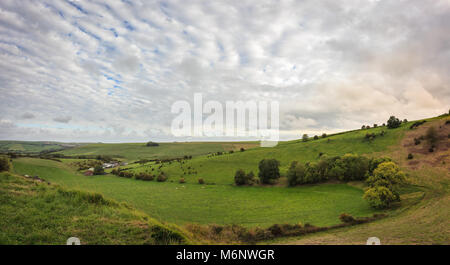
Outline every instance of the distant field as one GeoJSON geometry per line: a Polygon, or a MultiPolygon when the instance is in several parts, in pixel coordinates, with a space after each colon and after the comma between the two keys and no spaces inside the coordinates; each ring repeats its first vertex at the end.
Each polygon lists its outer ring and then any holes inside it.
{"type": "Polygon", "coordinates": [[[20,141],[0,141],[0,153],[6,153],[10,152],[21,153],[38,153],[42,151],[56,150],[61,150],[65,148],[71,144],[67,144],[52,142],[42,142],[20,141]]]}
{"type": "Polygon", "coordinates": [[[367,216],[374,212],[362,198],[363,190],[344,184],[329,184],[295,188],[275,187],[237,187],[230,185],[208,185],[171,183],[145,182],[132,179],[126,179],[109,175],[88,177],[72,171],[63,163],[47,160],[22,158],[14,160],[14,168],[17,173],[37,175],[52,182],[72,188],[102,193],[107,197],[126,202],[158,219],[178,224],[193,223],[241,224],[247,226],[268,226],[275,223],[304,223],[308,222],[315,225],[330,225],[339,223],[338,217],[340,213],[347,212],[356,216],[367,216]]]}
{"type": "Polygon", "coordinates": [[[125,159],[130,161],[133,160],[145,159],[182,157],[185,155],[191,155],[193,156],[202,155],[214,152],[222,152],[232,150],[238,150],[242,147],[247,149],[259,146],[259,142],[186,142],[184,143],[160,143],[159,146],[148,147],[143,143],[131,143],[109,144],[102,143],[85,145],[61,151],[58,153],[70,156],[79,155],[106,155],[125,159]]]}

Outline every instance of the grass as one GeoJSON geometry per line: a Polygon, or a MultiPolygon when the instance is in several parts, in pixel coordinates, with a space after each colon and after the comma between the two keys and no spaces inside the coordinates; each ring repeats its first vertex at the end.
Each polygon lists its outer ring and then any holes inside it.
{"type": "Polygon", "coordinates": [[[126,205],[112,200],[106,199],[100,194],[70,190],[29,179],[8,173],[0,173],[0,244],[51,244],[64,245],[69,237],[75,236],[79,238],[82,244],[151,244],[188,243],[189,239],[176,227],[165,225],[126,205]]]}
{"type": "Polygon", "coordinates": [[[42,151],[57,150],[61,150],[65,148],[65,145],[60,143],[52,142],[42,142],[20,141],[0,141],[0,153],[16,152],[19,153],[38,153],[42,151]]]}
{"type": "Polygon", "coordinates": [[[91,155],[106,155],[124,159],[129,161],[143,159],[153,159],[158,158],[160,159],[182,157],[185,155],[197,156],[215,152],[222,152],[232,150],[238,150],[242,147],[246,148],[246,149],[255,147],[260,144],[257,142],[187,142],[183,143],[160,143],[159,146],[148,147],[143,143],[131,143],[109,144],[100,143],[96,144],[88,144],[69,149],[64,150],[56,153],[64,154],[68,156],[91,155]]]}
{"type": "Polygon", "coordinates": [[[158,219],[179,224],[193,223],[208,224],[214,223],[221,224],[240,224],[246,226],[267,226],[277,223],[289,223],[294,224],[299,222],[325,226],[339,223],[338,217],[340,213],[347,212],[355,216],[368,216],[374,212],[362,198],[363,190],[344,184],[329,184],[291,188],[279,187],[237,187],[230,185],[208,185],[190,184],[148,182],[122,178],[110,175],[98,176],[84,176],[71,171],[64,163],[48,160],[24,158],[14,160],[14,168],[16,172],[21,174],[38,175],[45,179],[71,188],[101,193],[107,197],[126,202],[149,215],[158,219]]]}
{"type": "Polygon", "coordinates": [[[388,129],[385,127],[381,127],[364,130],[359,130],[335,135],[306,142],[299,140],[284,142],[280,142],[275,148],[255,148],[242,152],[236,152],[219,156],[199,156],[189,160],[185,160],[183,165],[177,162],[168,163],[164,163],[162,168],[152,163],[136,166],[130,171],[137,172],[146,171],[156,173],[163,172],[176,181],[181,177],[185,178],[187,183],[196,183],[199,178],[203,178],[207,183],[224,184],[232,184],[234,175],[237,169],[243,169],[247,172],[252,171],[257,174],[259,161],[265,158],[275,158],[281,162],[280,169],[282,174],[285,174],[291,162],[295,160],[303,162],[319,160],[319,153],[331,156],[338,155],[342,155],[346,153],[367,154],[386,151],[390,145],[391,146],[399,142],[404,132],[408,128],[409,124],[403,124],[400,128],[394,129],[388,129]],[[378,136],[372,141],[364,140],[365,133],[372,133],[379,134],[382,130],[387,133],[383,136],[378,136]]]}

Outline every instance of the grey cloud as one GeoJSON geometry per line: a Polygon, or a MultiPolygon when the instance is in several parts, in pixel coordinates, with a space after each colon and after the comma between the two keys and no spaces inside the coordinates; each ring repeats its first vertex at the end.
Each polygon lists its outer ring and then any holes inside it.
{"type": "Polygon", "coordinates": [[[440,114],[448,110],[450,99],[450,26],[448,22],[450,7],[449,1],[332,1],[246,1],[233,2],[210,1],[191,1],[188,8],[176,1],[166,1],[164,6],[152,1],[125,3],[120,1],[108,2],[108,8],[103,1],[84,1],[79,3],[86,12],[81,12],[66,2],[19,1],[5,0],[0,2],[0,93],[2,120],[2,138],[32,139],[42,138],[102,141],[144,140],[148,137],[177,140],[170,137],[171,104],[178,100],[192,101],[194,92],[201,92],[206,100],[278,100],[280,104],[280,120],[284,138],[298,137],[299,131],[333,131],[359,128],[361,124],[382,123],[392,114],[411,120],[440,114]],[[17,127],[10,120],[32,118],[24,114],[40,114],[32,121],[43,128],[17,127]],[[52,129],[53,123],[70,123],[70,129],[52,129]],[[55,117],[51,122],[42,117],[55,117]],[[16,110],[26,111],[21,116],[16,110]]]}
{"type": "Polygon", "coordinates": [[[60,116],[62,117],[57,117],[53,118],[53,122],[54,121],[61,123],[67,123],[73,118],[70,116],[60,116]]]}

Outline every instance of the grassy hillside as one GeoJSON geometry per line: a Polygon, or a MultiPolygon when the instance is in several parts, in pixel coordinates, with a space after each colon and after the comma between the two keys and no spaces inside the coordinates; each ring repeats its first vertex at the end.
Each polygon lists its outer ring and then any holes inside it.
{"type": "Polygon", "coordinates": [[[155,165],[151,163],[137,166],[130,171],[137,172],[146,171],[159,173],[161,171],[177,181],[181,177],[185,178],[187,183],[196,183],[198,178],[202,178],[207,182],[219,184],[232,184],[234,175],[237,169],[243,169],[246,171],[252,171],[257,174],[259,161],[265,158],[275,158],[281,162],[280,168],[282,173],[286,172],[291,162],[295,160],[303,162],[318,160],[320,153],[331,156],[349,153],[362,154],[368,154],[386,151],[389,147],[398,143],[402,137],[405,131],[409,129],[410,122],[396,129],[388,129],[385,127],[381,127],[364,130],[360,130],[334,135],[316,140],[309,140],[307,143],[300,140],[285,142],[280,142],[276,147],[270,148],[256,148],[242,152],[236,152],[219,156],[200,156],[196,157],[191,160],[186,160],[182,166],[179,162],[164,163],[160,170],[159,165],[155,165]],[[378,136],[373,140],[369,141],[364,138],[367,133],[380,134],[382,130],[386,132],[384,136],[378,136]]]}
{"type": "Polygon", "coordinates": [[[431,118],[423,125],[416,129],[407,131],[401,141],[384,152],[377,155],[386,155],[392,157],[408,175],[408,181],[416,187],[420,187],[420,191],[402,195],[402,207],[391,212],[390,217],[376,222],[354,227],[319,233],[302,237],[287,238],[266,242],[272,244],[364,244],[368,237],[377,236],[383,244],[450,244],[450,137],[450,125],[445,123],[450,117],[431,118]],[[427,129],[432,126],[436,128],[440,137],[434,152],[429,152],[427,143],[423,142],[418,145],[414,145],[414,139],[426,133],[427,129]],[[413,160],[406,159],[409,153],[414,155],[413,160]]]}
{"type": "Polygon", "coordinates": [[[151,159],[158,158],[162,159],[167,158],[182,157],[185,155],[190,155],[194,156],[208,154],[208,153],[233,150],[238,150],[242,147],[246,148],[246,149],[259,146],[259,142],[188,142],[184,143],[161,143],[157,146],[148,147],[143,143],[131,143],[109,144],[102,143],[85,145],[57,152],[68,156],[89,155],[106,155],[121,158],[128,160],[151,159]]]}
{"type": "Polygon", "coordinates": [[[74,144],[69,144],[53,142],[46,142],[40,141],[42,142],[22,141],[0,141],[0,153],[7,153],[11,152],[16,153],[38,153],[44,151],[56,151],[76,145],[74,144]]]}
{"type": "Polygon", "coordinates": [[[42,182],[6,173],[0,173],[0,244],[51,244],[64,245],[69,237],[75,236],[79,238],[82,244],[153,244],[188,243],[189,241],[176,227],[164,225],[142,213],[135,210],[125,204],[106,199],[102,195],[98,194],[69,190],[42,182]]]}
{"type": "Polygon", "coordinates": [[[212,223],[223,224],[241,224],[247,226],[268,226],[275,223],[311,223],[315,225],[331,225],[339,223],[338,215],[343,212],[348,212],[356,216],[368,216],[374,212],[362,198],[362,190],[345,184],[331,184],[314,186],[290,188],[280,187],[235,187],[231,185],[215,185],[181,184],[174,182],[159,183],[155,181],[147,182],[116,177],[111,175],[97,176],[84,176],[73,171],[64,163],[48,160],[28,158],[14,159],[14,168],[17,173],[24,174],[38,175],[47,180],[72,188],[101,193],[110,198],[128,203],[158,219],[179,224],[192,223],[208,224],[212,223]]]}

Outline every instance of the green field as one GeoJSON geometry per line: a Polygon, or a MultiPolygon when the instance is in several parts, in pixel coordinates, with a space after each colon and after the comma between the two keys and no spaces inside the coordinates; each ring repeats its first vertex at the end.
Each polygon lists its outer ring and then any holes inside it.
{"type": "Polygon", "coordinates": [[[385,151],[400,140],[405,130],[409,124],[405,124],[401,127],[396,129],[388,130],[384,127],[375,128],[366,130],[361,130],[335,135],[306,142],[299,140],[284,142],[280,142],[276,147],[270,148],[256,148],[242,152],[236,152],[219,156],[199,156],[189,160],[185,160],[182,166],[179,162],[164,163],[161,169],[153,163],[149,163],[145,165],[130,165],[131,171],[136,172],[148,171],[156,173],[163,172],[176,181],[181,177],[185,178],[187,183],[197,183],[198,178],[203,178],[207,183],[224,184],[232,184],[234,180],[233,177],[237,169],[243,169],[247,172],[252,171],[257,174],[259,161],[265,158],[275,158],[281,162],[280,169],[282,174],[286,172],[291,162],[295,160],[303,162],[319,160],[319,153],[331,156],[349,153],[360,154],[367,154],[385,151]],[[374,133],[378,134],[382,131],[386,131],[386,135],[376,137],[373,141],[364,140],[365,133],[374,133]]]}
{"type": "Polygon", "coordinates": [[[340,213],[347,212],[357,216],[368,216],[374,212],[362,198],[362,190],[345,184],[329,184],[304,187],[289,188],[281,187],[237,187],[230,185],[215,185],[181,184],[174,182],[159,183],[120,178],[112,175],[98,176],[85,176],[76,173],[63,163],[47,160],[28,158],[22,158],[14,161],[14,168],[16,172],[22,174],[37,175],[52,182],[76,189],[98,192],[119,201],[124,201],[155,218],[177,224],[194,223],[208,224],[212,223],[221,224],[241,224],[247,226],[268,226],[274,223],[311,223],[315,225],[329,225],[339,223],[338,217],[340,213]]]}
{"type": "Polygon", "coordinates": [[[124,159],[129,161],[143,159],[158,159],[182,157],[185,155],[197,156],[215,152],[222,152],[232,150],[238,150],[242,147],[247,149],[259,146],[259,142],[185,142],[181,143],[159,143],[159,146],[147,147],[145,143],[131,143],[109,144],[100,143],[96,144],[89,144],[65,150],[57,153],[69,156],[90,155],[105,155],[124,159]]]}
{"type": "Polygon", "coordinates": [[[75,144],[66,144],[54,142],[41,142],[19,141],[0,141],[0,153],[7,153],[11,152],[18,153],[38,153],[44,151],[50,151],[50,150],[54,151],[61,150],[70,146],[75,146],[75,144]]]}

